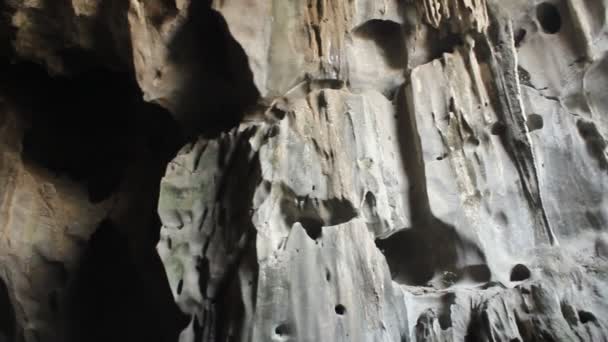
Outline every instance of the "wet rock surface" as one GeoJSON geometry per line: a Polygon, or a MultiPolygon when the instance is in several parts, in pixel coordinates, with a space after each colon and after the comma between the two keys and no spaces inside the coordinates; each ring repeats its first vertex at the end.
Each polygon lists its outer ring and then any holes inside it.
{"type": "Polygon", "coordinates": [[[19,341],[402,341],[608,341],[608,188],[607,7],[601,0],[381,0],[212,1],[164,0],[110,2],[79,0],[55,2],[10,0],[0,5],[0,47],[3,69],[0,98],[0,340],[19,341]]]}

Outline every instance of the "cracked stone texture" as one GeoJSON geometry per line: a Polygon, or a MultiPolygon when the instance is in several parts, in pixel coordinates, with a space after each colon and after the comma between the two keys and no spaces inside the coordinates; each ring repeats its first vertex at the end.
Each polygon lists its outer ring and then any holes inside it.
{"type": "Polygon", "coordinates": [[[247,53],[256,86],[270,104],[266,111],[217,140],[200,140],[195,148],[183,150],[169,167],[163,182],[159,212],[164,223],[158,248],[173,282],[176,300],[194,321],[182,334],[182,341],[210,341],[215,338],[263,341],[585,341],[606,340],[605,246],[606,146],[601,104],[606,74],[602,71],[605,7],[598,2],[520,2],[506,6],[494,1],[428,1],[389,3],[378,8],[376,2],[218,2],[213,4],[224,16],[233,35],[247,53]],[[217,296],[215,276],[235,287],[230,308],[217,296]],[[228,253],[214,253],[214,241],[237,229],[228,253]],[[241,305],[245,314],[238,317],[217,313],[241,305]],[[243,15],[270,16],[274,21],[245,21],[243,15]],[[239,262],[238,255],[255,256],[258,262],[239,262]],[[232,152],[236,142],[246,145],[241,155],[232,152]],[[233,275],[213,270],[213,265],[222,270],[238,269],[233,275]],[[242,189],[235,198],[231,186],[242,189]],[[229,209],[239,202],[239,212],[229,209]],[[234,222],[244,218],[249,226],[234,222]]]}
{"type": "MultiPolygon", "coordinates": [[[[161,180],[158,210],[162,225],[157,246],[175,302],[190,320],[179,337],[179,342],[246,341],[608,341],[608,119],[607,2],[600,0],[303,0],[125,1],[123,7],[99,1],[71,0],[54,7],[48,1],[9,1],[3,6],[15,35],[11,49],[18,58],[42,62],[51,73],[70,74],[96,63],[132,72],[146,100],[167,108],[190,135],[202,134],[179,151],[161,180]]],[[[14,276],[2,274],[11,291],[30,291],[12,284],[14,276]]],[[[47,243],[49,261],[61,254],[59,249],[47,243]]],[[[79,211],[77,215],[91,220],[93,214],[79,211]]],[[[20,251],[19,257],[32,257],[29,249],[20,251]]],[[[55,326],[44,315],[40,325],[55,326]]],[[[23,273],[23,262],[13,266],[23,273]]],[[[16,313],[18,325],[25,321],[16,313]]]]}

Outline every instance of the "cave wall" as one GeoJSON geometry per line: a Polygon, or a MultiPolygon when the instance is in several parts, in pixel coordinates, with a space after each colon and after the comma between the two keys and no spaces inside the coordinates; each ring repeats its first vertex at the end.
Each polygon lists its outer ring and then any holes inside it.
{"type": "Polygon", "coordinates": [[[608,230],[607,73],[607,2],[600,0],[268,0],[28,1],[8,0],[0,6],[2,72],[0,103],[0,228],[0,303],[11,303],[0,315],[0,335],[17,341],[150,340],[190,342],[230,341],[608,341],[608,230]]]}

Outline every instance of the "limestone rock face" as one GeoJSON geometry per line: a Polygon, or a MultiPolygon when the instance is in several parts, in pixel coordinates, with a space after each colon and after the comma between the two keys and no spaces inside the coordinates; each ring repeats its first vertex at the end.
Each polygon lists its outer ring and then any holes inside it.
{"type": "MultiPolygon", "coordinates": [[[[11,302],[8,315],[0,310],[0,334],[21,341],[137,340],[142,338],[184,342],[241,341],[455,341],[608,341],[608,80],[608,4],[602,0],[235,0],[27,1],[9,0],[0,5],[1,55],[16,61],[34,61],[57,77],[76,77],[97,70],[120,72],[140,89],[102,91],[122,82],[106,80],[94,91],[109,105],[70,118],[111,116],[113,125],[101,120],[92,125],[114,132],[116,138],[106,149],[85,139],[76,141],[100,154],[75,153],[74,160],[43,148],[57,132],[38,121],[45,108],[24,106],[23,92],[0,89],[0,173],[0,303],[11,302]],[[80,270],[107,264],[106,258],[129,274],[137,274],[136,286],[113,287],[110,296],[135,297],[121,311],[143,316],[123,335],[104,317],[89,336],[69,323],[74,311],[69,301],[89,297],[69,292],[73,283],[84,292],[98,289],[80,270]],[[188,319],[181,322],[172,305],[156,298],[171,298],[188,319]],[[182,142],[170,128],[174,123],[190,141],[177,151],[182,142]],[[126,243],[104,244],[112,235],[117,230],[126,243]],[[160,262],[146,252],[155,241],[160,262]],[[167,109],[173,119],[158,120],[167,109]],[[157,197],[159,222],[153,220],[157,197]],[[59,164],[67,178],[55,175],[59,164]],[[148,294],[136,296],[140,287],[148,294]]],[[[79,114],[84,105],[68,109],[79,114]]]]}
{"type": "Polygon", "coordinates": [[[229,1],[212,4],[225,17],[230,30],[248,56],[256,87],[270,104],[265,111],[218,139],[203,139],[186,148],[170,163],[162,186],[159,210],[163,224],[159,249],[178,303],[193,319],[180,341],[244,340],[265,341],[606,341],[606,262],[604,252],[606,208],[605,137],[599,93],[605,76],[602,71],[605,7],[575,1],[547,2],[522,1],[511,4],[481,1],[354,2],[330,1],[259,2],[229,1]],[[273,20],[245,20],[250,15],[273,20]]]}

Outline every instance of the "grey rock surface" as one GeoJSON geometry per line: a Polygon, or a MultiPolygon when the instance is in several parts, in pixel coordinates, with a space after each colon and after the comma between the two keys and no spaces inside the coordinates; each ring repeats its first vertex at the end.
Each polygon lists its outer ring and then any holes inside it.
{"type": "Polygon", "coordinates": [[[607,339],[605,232],[606,226],[606,127],[602,123],[603,64],[606,9],[600,1],[500,2],[434,0],[411,2],[258,2],[216,2],[213,6],[224,15],[231,32],[247,54],[256,86],[270,106],[220,139],[203,139],[183,150],[169,166],[163,182],[159,210],[164,225],[158,248],[173,284],[176,300],[193,319],[179,341],[242,340],[255,341],[602,341],[607,339]],[[218,279],[231,284],[232,294],[218,292],[218,279]],[[244,19],[253,13],[273,20],[252,22],[244,19]],[[237,305],[246,313],[237,317],[229,314],[237,305]]]}
{"type": "MultiPolygon", "coordinates": [[[[0,5],[0,39],[0,55],[41,64],[51,74],[71,77],[98,68],[129,74],[142,92],[126,97],[155,104],[155,110],[141,110],[131,127],[146,126],[156,110],[167,109],[190,141],[170,160],[157,190],[161,171],[173,151],[169,143],[151,153],[144,146],[161,138],[116,133],[116,144],[130,151],[117,157],[125,163],[122,178],[102,200],[90,201],[94,175],[82,182],[57,176],[28,152],[28,108],[14,101],[14,93],[0,89],[0,303],[11,302],[13,323],[0,309],[0,340],[16,336],[19,341],[66,341],[70,328],[65,314],[62,296],[48,297],[71,282],[85,248],[109,222],[127,237],[126,250],[132,265],[123,273],[144,276],[130,291],[115,290],[125,297],[156,284],[142,302],[154,303],[155,294],[171,295],[189,322],[159,327],[176,318],[170,305],[158,304],[154,322],[164,341],[195,342],[236,341],[418,341],[608,341],[608,64],[608,3],[604,0],[160,0],[104,2],[96,0],[45,1],[8,0],[0,5]],[[155,238],[165,275],[146,277],[156,259],[144,253],[155,238]],[[143,226],[158,225],[152,218],[157,197],[161,236],[151,235],[143,226]]],[[[139,340],[137,333],[118,333],[111,336],[96,331],[91,339],[139,340]]],[[[143,131],[170,137],[164,122],[143,131]]],[[[128,320],[131,332],[146,331],[151,339],[156,333],[128,320]]],[[[100,245],[104,260],[122,250],[100,245]]],[[[137,301],[132,313],[146,312],[137,301]]]]}

